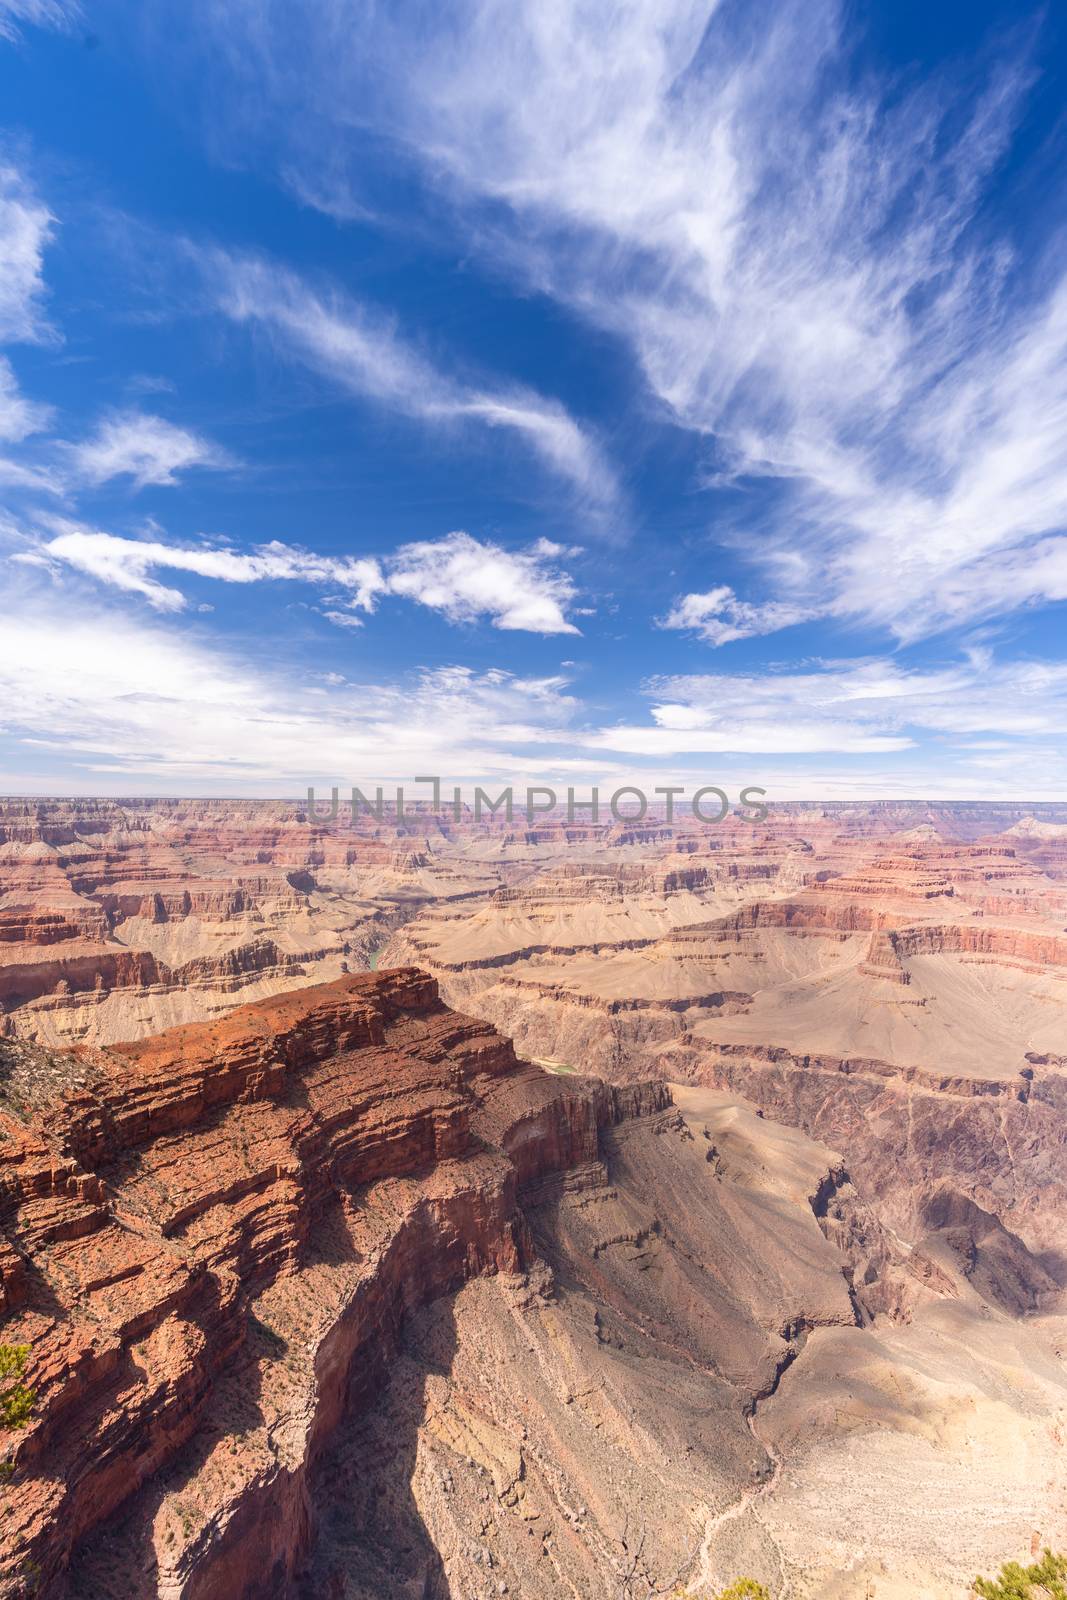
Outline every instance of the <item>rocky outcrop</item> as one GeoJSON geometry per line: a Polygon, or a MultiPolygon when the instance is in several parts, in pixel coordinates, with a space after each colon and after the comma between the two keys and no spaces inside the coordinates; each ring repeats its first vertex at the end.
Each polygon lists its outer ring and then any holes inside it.
{"type": "Polygon", "coordinates": [[[866,958],[858,970],[865,975],[902,985],[911,983],[911,975],[903,963],[902,954],[896,935],[890,932],[880,931],[872,934],[866,953],[866,958]]]}
{"type": "Polygon", "coordinates": [[[7,1007],[16,1008],[50,995],[68,996],[74,993],[160,985],[168,974],[150,952],[118,948],[96,948],[79,941],[66,941],[41,948],[24,946],[17,949],[16,956],[0,966],[0,999],[7,1007]]]}
{"type": "Polygon", "coordinates": [[[981,1215],[985,1232],[998,1225],[1014,1236],[1031,1285],[1025,1293],[1034,1304],[1067,1280],[1067,1127],[1061,1107],[1067,1102],[1067,1080],[1059,1069],[1031,1065],[1009,1078],[938,1075],[919,1069],[903,1070],[883,1061],[796,1054],[782,1048],[721,1045],[674,1061],[676,1068],[700,1081],[741,1093],[775,1119],[796,1126],[849,1153],[849,1171],[865,1197],[902,1238],[919,1245],[947,1195],[972,1221],[981,1215]]]}
{"type": "Polygon", "coordinates": [[[214,1597],[285,1593],[307,1549],[315,1516],[307,1479],[357,1385],[371,1385],[394,1349],[404,1315],[481,1272],[517,1271],[531,1261],[531,1244],[517,1197],[522,1186],[597,1163],[603,1131],[631,1118],[653,1116],[670,1104],[664,1085],[619,1090],[597,1081],[551,1077],[517,1061],[511,1045],[488,1027],[446,1011],[430,977],[402,969],[306,990],[77,1061],[79,1080],[55,1097],[46,1054],[9,1046],[7,1103],[22,1110],[1,1118],[4,1340],[29,1344],[36,1408],[29,1428],[4,1439],[14,1470],[5,1505],[2,1593],[22,1594],[32,1573],[37,1594],[214,1597]],[[113,1545],[106,1585],[96,1556],[120,1506],[127,1540],[113,1545]]]}

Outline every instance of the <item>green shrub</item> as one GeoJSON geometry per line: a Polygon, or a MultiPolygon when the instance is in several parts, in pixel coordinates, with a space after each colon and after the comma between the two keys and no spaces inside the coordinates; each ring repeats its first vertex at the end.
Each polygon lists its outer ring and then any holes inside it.
{"type": "Polygon", "coordinates": [[[1025,1568],[1016,1562],[1005,1563],[996,1579],[976,1578],[974,1590],[981,1600],[1067,1600],[1067,1557],[1053,1554],[1051,1550],[1046,1550],[1041,1561],[1025,1568]]]}
{"type": "Polygon", "coordinates": [[[21,1380],[30,1346],[0,1344],[0,1423],[7,1428],[17,1429],[24,1427],[32,1412],[35,1395],[21,1380]]]}
{"type": "Polygon", "coordinates": [[[744,1577],[738,1579],[726,1589],[720,1593],[717,1600],[771,1600],[769,1592],[764,1586],[752,1578],[744,1577]]]}

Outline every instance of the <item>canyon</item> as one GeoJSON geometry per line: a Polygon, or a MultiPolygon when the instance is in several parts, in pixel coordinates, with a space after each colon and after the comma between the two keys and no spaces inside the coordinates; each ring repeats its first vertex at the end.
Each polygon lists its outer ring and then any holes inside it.
{"type": "Polygon", "coordinates": [[[282,801],[0,802],[0,1288],[5,1344],[26,1346],[33,1415],[5,1437],[0,1594],[102,1599],[316,1598],[701,1595],[750,1572],[780,1600],[965,1596],[973,1576],[1041,1543],[1067,1544],[1067,807],[900,804],[774,806],[766,822],[475,820],[468,812],[322,820],[282,801]]]}

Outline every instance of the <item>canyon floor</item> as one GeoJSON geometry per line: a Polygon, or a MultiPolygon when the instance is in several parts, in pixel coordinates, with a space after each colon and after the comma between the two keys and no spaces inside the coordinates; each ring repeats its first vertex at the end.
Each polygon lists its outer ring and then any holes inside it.
{"type": "Polygon", "coordinates": [[[4,1343],[27,1345],[33,1416],[5,1435],[0,1594],[133,1600],[257,1596],[336,1600],[706,1596],[746,1572],[779,1600],[966,1596],[973,1576],[1067,1536],[1067,808],[904,804],[775,806],[766,821],[517,822],[452,814],[317,821],[283,803],[0,801],[0,1285],[4,1343]]]}

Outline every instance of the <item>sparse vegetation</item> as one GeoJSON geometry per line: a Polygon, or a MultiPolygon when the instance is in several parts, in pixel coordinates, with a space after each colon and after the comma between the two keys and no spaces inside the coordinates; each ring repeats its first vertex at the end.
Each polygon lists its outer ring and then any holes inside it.
{"type": "Polygon", "coordinates": [[[92,1081],[94,1069],[70,1052],[54,1051],[25,1040],[0,1037],[0,1109],[23,1123],[64,1093],[86,1087],[92,1081]]]}
{"type": "Polygon", "coordinates": [[[0,1344],[0,1422],[5,1428],[16,1429],[23,1428],[32,1413],[35,1395],[22,1381],[30,1346],[0,1344]]]}
{"type": "Polygon", "coordinates": [[[204,1520],[202,1511],[195,1505],[180,1501],[174,1501],[174,1508],[181,1524],[183,1535],[188,1539],[194,1531],[204,1520]]]}
{"type": "MultiPolygon", "coordinates": [[[[972,1589],[980,1600],[1067,1600],[1067,1555],[1058,1555],[1046,1549],[1040,1561],[1025,1567],[1016,1562],[1006,1563],[995,1578],[976,1578],[972,1589]]],[[[749,1577],[740,1577],[710,1600],[773,1600],[765,1585],[749,1577]]]]}
{"type": "Polygon", "coordinates": [[[974,1584],[975,1593],[983,1600],[1067,1600],[1067,1556],[1054,1554],[1051,1550],[1046,1549],[1041,1560],[1025,1568],[1016,1562],[1005,1563],[997,1577],[991,1579],[977,1578],[974,1584]]]}
{"type": "Polygon", "coordinates": [[[32,1596],[37,1594],[42,1574],[42,1568],[36,1563],[27,1559],[21,1565],[18,1570],[18,1575],[22,1585],[22,1594],[32,1596]]]}
{"type": "Polygon", "coordinates": [[[250,1312],[249,1317],[249,1328],[259,1337],[272,1359],[280,1359],[286,1356],[290,1348],[289,1343],[270,1323],[250,1312]]]}
{"type": "MultiPolygon", "coordinates": [[[[740,1577],[716,1595],[708,1596],[708,1600],[772,1600],[770,1593],[764,1585],[749,1577],[740,1577]]],[[[680,1585],[671,1591],[672,1600],[689,1600],[690,1591],[680,1585]]]]}

